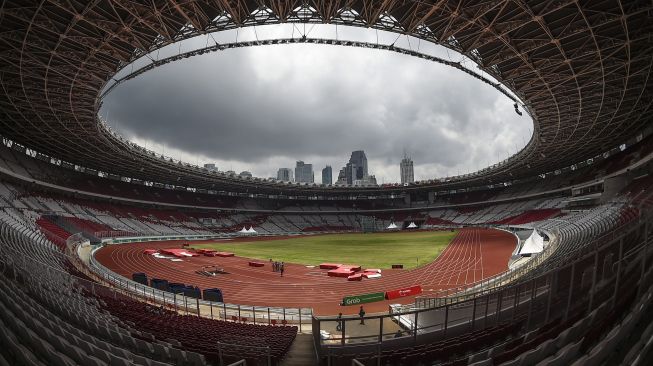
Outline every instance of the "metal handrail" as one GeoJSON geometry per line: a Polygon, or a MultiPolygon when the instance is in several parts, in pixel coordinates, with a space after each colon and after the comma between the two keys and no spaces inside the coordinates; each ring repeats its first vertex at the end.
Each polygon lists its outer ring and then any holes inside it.
{"type": "Polygon", "coordinates": [[[301,332],[304,324],[310,323],[313,315],[312,309],[306,308],[266,307],[239,304],[219,303],[193,298],[189,298],[182,295],[177,295],[150,287],[139,283],[117,274],[107,268],[96,260],[94,254],[99,248],[95,248],[91,254],[89,261],[89,265],[93,272],[101,278],[111,284],[133,293],[139,296],[151,297],[160,302],[171,301],[175,306],[178,302],[184,304],[188,311],[188,300],[197,307],[202,306],[208,306],[211,310],[215,307],[224,312],[224,320],[228,320],[227,315],[228,310],[239,313],[239,320],[241,312],[247,313],[251,312],[254,316],[253,321],[256,325],[256,316],[258,313],[260,319],[266,319],[269,325],[272,319],[271,315],[281,317],[285,320],[296,321],[301,332]]]}

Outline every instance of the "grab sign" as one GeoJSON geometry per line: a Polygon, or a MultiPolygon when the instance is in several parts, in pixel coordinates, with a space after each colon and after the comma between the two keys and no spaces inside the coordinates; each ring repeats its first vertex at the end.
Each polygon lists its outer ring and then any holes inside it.
{"type": "Polygon", "coordinates": [[[379,292],[377,293],[373,293],[358,295],[344,297],[341,303],[344,306],[348,306],[385,300],[385,292],[379,292]]]}

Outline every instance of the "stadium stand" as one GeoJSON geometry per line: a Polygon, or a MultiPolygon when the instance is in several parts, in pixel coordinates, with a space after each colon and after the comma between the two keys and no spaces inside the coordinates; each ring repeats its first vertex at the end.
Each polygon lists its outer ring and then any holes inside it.
{"type": "Polygon", "coordinates": [[[515,247],[508,270],[465,287],[425,293],[412,304],[391,307],[387,313],[367,314],[365,320],[380,327],[363,336],[344,324],[358,324],[359,317],[312,316],[310,320],[310,363],[326,365],[647,365],[653,363],[653,229],[653,156],[651,46],[653,4],[649,1],[527,1],[501,0],[492,2],[356,1],[253,1],[67,2],[44,0],[35,5],[16,0],[6,0],[0,6],[0,86],[0,365],[141,365],[146,366],[223,364],[246,361],[247,365],[292,365],[291,353],[303,324],[290,321],[266,318],[269,324],[256,324],[239,312],[250,304],[236,304],[237,316],[222,303],[222,313],[207,317],[189,310],[185,295],[183,312],[176,294],[150,295],[125,278],[111,277],[91,264],[90,248],[100,247],[103,240],[231,236],[247,225],[262,235],[308,235],[316,233],[361,231],[364,223],[382,231],[394,222],[401,228],[414,221],[423,230],[485,226],[520,234],[538,231],[547,241],[541,252],[521,256],[515,247]],[[279,23],[293,23],[293,39],[215,45],[220,49],[280,43],[319,43],[379,49],[430,59],[414,47],[402,48],[399,39],[433,42],[455,50],[479,67],[480,73],[454,61],[443,62],[489,84],[509,98],[519,116],[524,112],[533,118],[533,137],[521,151],[501,162],[469,174],[408,183],[363,187],[288,184],[271,179],[245,179],[223,172],[213,172],[156,153],[124,139],[98,118],[104,92],[135,76],[128,69],[145,59],[147,69],[210,51],[206,48],[158,60],[158,51],[178,42],[218,31],[279,23]],[[391,44],[311,39],[308,34],[296,35],[300,23],[324,23],[394,32],[398,38],[391,44]],[[384,326],[397,327],[398,332],[384,333],[384,326]]]}

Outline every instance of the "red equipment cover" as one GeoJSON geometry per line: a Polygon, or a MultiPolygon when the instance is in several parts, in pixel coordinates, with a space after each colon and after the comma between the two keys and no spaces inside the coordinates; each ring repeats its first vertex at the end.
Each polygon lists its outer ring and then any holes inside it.
{"type": "Polygon", "coordinates": [[[354,274],[347,277],[348,281],[361,281],[363,277],[363,275],[359,273],[355,274],[354,274]]]}

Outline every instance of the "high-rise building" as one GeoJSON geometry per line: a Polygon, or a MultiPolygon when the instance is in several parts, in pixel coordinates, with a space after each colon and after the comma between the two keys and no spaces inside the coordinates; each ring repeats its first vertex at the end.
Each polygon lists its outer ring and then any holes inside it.
{"type": "Polygon", "coordinates": [[[338,185],[347,185],[347,179],[345,171],[345,170],[344,166],[342,169],[340,169],[337,180],[335,184],[338,185]]]}
{"type": "Polygon", "coordinates": [[[204,168],[212,172],[214,171],[218,171],[218,169],[214,163],[206,163],[208,164],[204,164],[204,168]]]}
{"type": "Polygon", "coordinates": [[[327,185],[331,185],[332,183],[332,167],[328,165],[323,169],[322,170],[322,184],[327,185]]]}
{"type": "Polygon", "coordinates": [[[295,181],[299,183],[314,183],[314,175],[313,171],[312,164],[306,164],[302,161],[297,161],[295,169],[295,181]]]}
{"type": "Polygon", "coordinates": [[[353,151],[348,163],[345,166],[340,172],[338,182],[335,184],[363,185],[376,185],[376,180],[374,177],[369,175],[367,158],[363,150],[353,151]],[[344,177],[343,181],[340,177],[344,177]]]}
{"type": "Polygon", "coordinates": [[[286,182],[292,182],[294,181],[294,177],[293,170],[290,168],[279,168],[277,174],[277,180],[283,181],[286,182]]]}
{"type": "Polygon", "coordinates": [[[412,159],[404,153],[404,158],[401,160],[400,167],[401,184],[410,183],[414,183],[414,165],[412,159]]]}
{"type": "Polygon", "coordinates": [[[360,150],[352,152],[349,162],[347,166],[349,170],[348,179],[348,183],[352,184],[354,180],[365,180],[368,176],[368,164],[366,156],[364,150],[360,150]],[[351,183],[349,180],[351,177],[351,183]]]}

